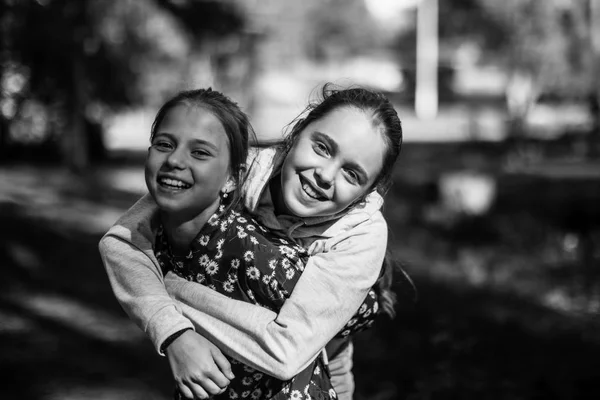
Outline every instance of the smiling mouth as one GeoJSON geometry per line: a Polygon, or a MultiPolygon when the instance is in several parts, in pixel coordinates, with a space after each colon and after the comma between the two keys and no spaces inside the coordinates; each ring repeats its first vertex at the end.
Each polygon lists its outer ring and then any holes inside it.
{"type": "Polygon", "coordinates": [[[157,180],[160,186],[165,188],[178,190],[182,190],[190,188],[192,185],[186,183],[180,180],[169,178],[163,177],[159,177],[157,180]]]}
{"type": "Polygon", "coordinates": [[[304,192],[305,193],[311,198],[320,201],[324,201],[328,200],[328,198],[319,192],[314,189],[307,181],[301,177],[302,188],[304,192]]]}

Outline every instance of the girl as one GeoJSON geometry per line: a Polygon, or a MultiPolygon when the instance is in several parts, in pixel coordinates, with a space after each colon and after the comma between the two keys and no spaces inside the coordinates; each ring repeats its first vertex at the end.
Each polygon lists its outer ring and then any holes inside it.
{"type": "MultiPolygon", "coordinates": [[[[102,239],[100,246],[105,264],[118,299],[131,316],[150,336],[158,350],[165,346],[175,375],[198,397],[220,390],[231,376],[214,346],[195,333],[183,329],[196,328],[230,355],[253,367],[285,380],[291,378],[309,364],[328,342],[353,316],[378,278],[387,240],[387,228],[379,209],[382,203],[378,192],[384,193],[400,149],[402,132],[397,114],[384,96],[363,89],[331,90],[325,87],[323,102],[309,107],[306,118],[298,120],[285,144],[262,149],[254,155],[244,191],[244,203],[270,229],[285,232],[307,248],[311,256],[293,291],[278,313],[229,299],[213,291],[169,273],[164,282],[152,250],[155,228],[152,222],[156,207],[150,199],[142,198],[102,239]],[[164,284],[177,301],[173,301],[165,292],[164,284]],[[184,332],[174,340],[172,334],[184,332]],[[170,337],[168,348],[163,342],[170,337]]],[[[352,349],[344,340],[332,349],[334,360],[348,360],[352,349]]],[[[380,302],[391,307],[388,290],[380,290],[380,302]]],[[[351,383],[345,393],[351,395],[351,383]]]]}

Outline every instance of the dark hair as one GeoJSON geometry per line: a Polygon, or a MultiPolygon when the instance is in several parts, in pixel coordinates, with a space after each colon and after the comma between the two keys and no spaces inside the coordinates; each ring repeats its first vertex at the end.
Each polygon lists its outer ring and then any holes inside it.
{"type": "Polygon", "coordinates": [[[371,114],[372,124],[381,133],[387,148],[380,173],[372,186],[383,196],[391,185],[393,169],[401,150],[403,134],[400,120],[396,111],[391,103],[385,95],[379,92],[364,88],[356,87],[344,89],[336,88],[330,82],[322,87],[320,99],[310,103],[302,113],[292,122],[294,125],[285,140],[287,145],[291,147],[302,131],[311,123],[323,118],[335,110],[346,107],[352,107],[371,114]]]}
{"type": "MultiPolygon", "coordinates": [[[[310,103],[302,113],[292,122],[293,126],[290,133],[285,137],[285,144],[288,149],[292,147],[301,132],[311,123],[321,119],[339,108],[352,107],[371,115],[373,125],[381,134],[387,146],[381,170],[371,189],[375,189],[382,196],[386,194],[392,182],[392,172],[401,150],[403,135],[401,122],[395,109],[387,97],[382,93],[365,88],[353,87],[344,89],[335,87],[330,83],[326,83],[322,89],[320,99],[310,103]]],[[[410,279],[397,262],[388,253],[385,257],[380,276],[374,287],[378,295],[382,311],[393,318],[395,314],[394,307],[396,303],[396,296],[391,287],[393,283],[393,272],[398,269],[404,278],[410,279]]],[[[364,199],[371,190],[367,191],[359,201],[364,199]]]]}
{"type": "Polygon", "coordinates": [[[180,92],[161,106],[152,124],[150,140],[154,137],[158,128],[169,111],[179,105],[183,105],[191,107],[205,108],[216,116],[221,123],[228,137],[229,145],[231,175],[236,184],[237,190],[233,190],[230,207],[237,205],[240,200],[242,186],[246,159],[248,154],[249,140],[255,140],[254,131],[247,115],[239,108],[238,104],[220,92],[208,88],[184,91],[180,92]]]}

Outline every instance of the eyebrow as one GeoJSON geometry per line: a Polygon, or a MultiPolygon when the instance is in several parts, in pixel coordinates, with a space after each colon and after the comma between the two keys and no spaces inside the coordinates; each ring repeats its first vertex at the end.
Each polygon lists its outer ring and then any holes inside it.
{"type": "MultiPolygon", "coordinates": [[[[195,144],[205,145],[209,147],[215,151],[218,152],[218,150],[217,146],[210,142],[205,140],[199,139],[194,139],[191,141],[195,144]]],[[[174,141],[176,141],[176,137],[172,134],[168,132],[157,132],[154,138],[161,136],[165,136],[174,141]]]]}
{"type": "MultiPolygon", "coordinates": [[[[318,131],[313,132],[313,137],[323,141],[332,149],[332,152],[337,153],[339,152],[339,146],[335,140],[325,133],[318,131]]],[[[347,163],[350,167],[356,171],[359,176],[361,183],[368,181],[369,176],[365,170],[359,164],[354,161],[351,161],[347,163]]]]}

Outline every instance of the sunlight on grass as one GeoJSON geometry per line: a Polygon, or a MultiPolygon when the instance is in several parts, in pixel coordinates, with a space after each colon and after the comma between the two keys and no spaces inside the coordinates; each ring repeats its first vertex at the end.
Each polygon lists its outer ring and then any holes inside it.
{"type": "Polygon", "coordinates": [[[56,388],[51,395],[45,396],[43,400],[78,400],[82,399],[95,400],[112,400],[116,399],[131,400],[165,400],[165,397],[154,391],[146,387],[140,387],[140,384],[131,383],[123,386],[102,384],[97,387],[83,386],[64,388],[56,388]]]}
{"type": "Polygon", "coordinates": [[[61,295],[14,291],[6,296],[10,300],[20,305],[33,313],[55,321],[88,336],[108,342],[129,343],[136,343],[145,339],[143,334],[127,317],[119,318],[90,306],[61,295]]]}
{"type": "Polygon", "coordinates": [[[31,332],[35,327],[34,323],[21,316],[17,315],[16,313],[12,313],[5,310],[0,310],[0,321],[3,321],[0,325],[0,334],[22,334],[27,332],[31,332]]]}

